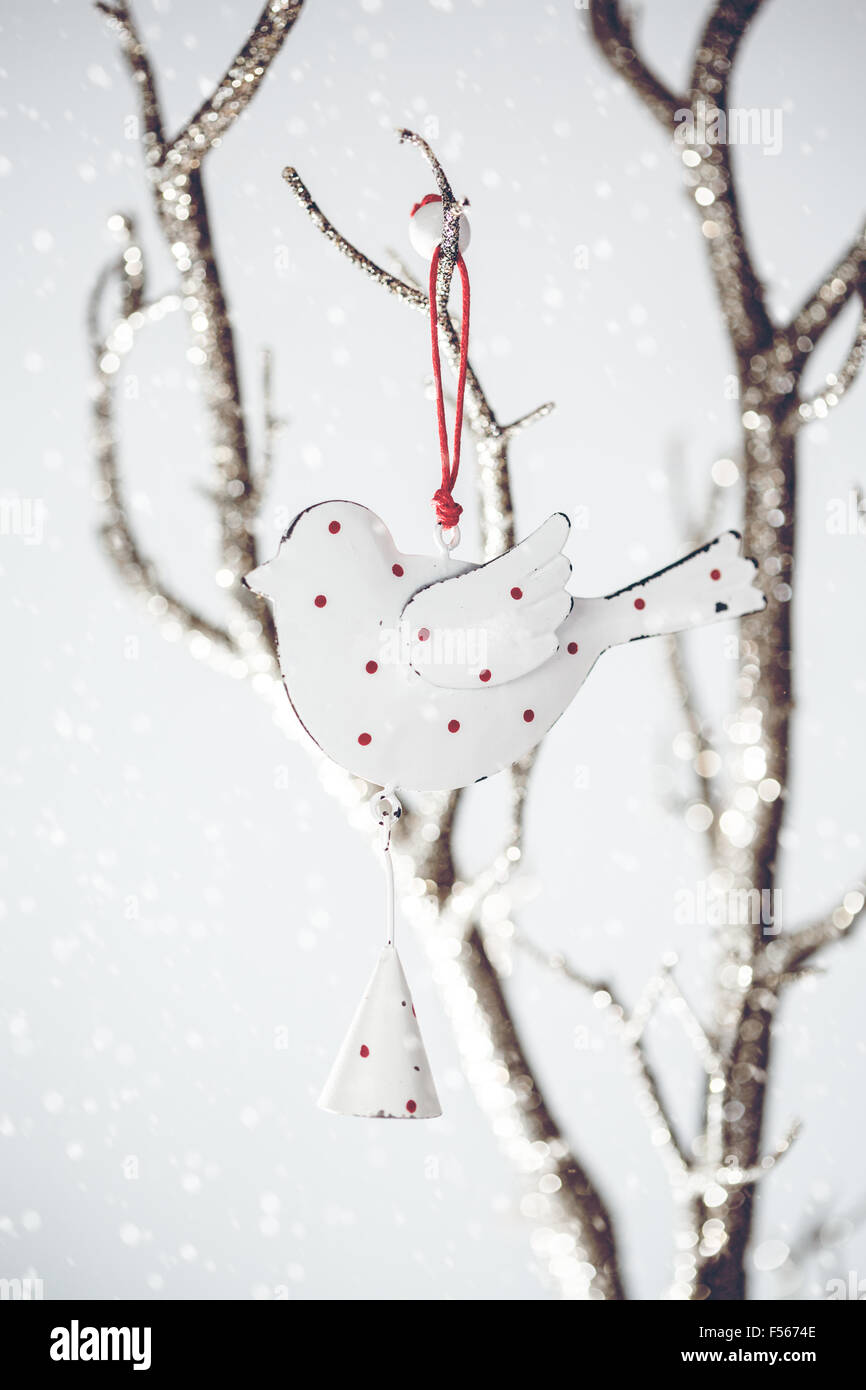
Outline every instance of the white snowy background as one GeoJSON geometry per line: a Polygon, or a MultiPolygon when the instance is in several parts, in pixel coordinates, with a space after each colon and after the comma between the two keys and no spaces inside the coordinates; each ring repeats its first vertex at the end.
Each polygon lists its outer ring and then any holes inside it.
{"type": "MultiPolygon", "coordinates": [[[[297,744],[286,741],[247,685],[216,674],[166,642],[102,557],[90,454],[84,298],[112,247],[105,220],[116,209],[138,213],[154,290],[174,288],[169,260],[154,227],[138,144],[124,134],[134,95],[104,20],[83,0],[35,4],[3,4],[2,210],[4,282],[2,495],[44,506],[41,535],[2,534],[4,869],[0,1001],[0,1277],[41,1276],[47,1297],[542,1299],[518,1185],[466,1086],[421,945],[404,931],[404,957],[447,1113],[435,1124],[383,1124],[327,1117],[313,1103],[372,964],[381,934],[381,873],[297,744]]],[[[429,134],[472,212],[473,357],[496,410],[507,421],[551,397],[559,407],[512,450],[521,533],[557,508],[589,518],[569,543],[577,591],[607,592],[679,554],[668,460],[679,440],[694,501],[703,496],[712,463],[737,446],[729,360],[699,237],[669,142],[596,56],[574,4],[485,0],[310,0],[256,102],[205,167],[210,209],[240,345],[246,402],[255,427],[260,416],[258,350],[275,349],[277,409],[291,417],[261,529],[267,551],[296,510],[329,496],[358,498],[384,515],[405,550],[427,546],[437,461],[425,324],[343,262],[302,215],[279,175],[292,162],[340,229],[376,258],[392,245],[408,258],[407,211],[432,183],[416,152],[398,146],[392,129],[406,123],[429,134]]],[[[700,1010],[712,955],[710,928],[675,921],[676,890],[694,890],[706,872],[704,843],[673,805],[689,780],[672,747],[680,727],[661,643],[642,643],[607,656],[546,744],[535,776],[521,928],[634,996],[665,950],[681,952],[683,982],[700,1010]]],[[[796,924],[833,905],[866,865],[864,536],[830,534],[827,511],[863,477],[864,385],[803,442],[796,625],[795,772],[783,863],[784,917],[796,924]]],[[[744,43],[734,102],[783,111],[783,151],[773,158],[754,145],[735,152],[746,218],[774,306],[790,310],[852,238],[863,212],[861,86],[866,14],[858,4],[776,0],[744,43]]],[[[778,1023],[768,1142],[798,1115],[805,1131],[763,1191],[756,1245],[766,1266],[824,1209],[850,1211],[863,1195],[866,934],[827,955],[827,976],[792,989],[778,1023]]],[[[616,1050],[581,995],[518,955],[507,991],[554,1109],[613,1206],[631,1294],[658,1298],[670,1274],[671,1199],[616,1050]]],[[[123,458],[136,524],[173,584],[218,615],[217,560],[196,381],[180,319],[150,330],[124,367],[141,389],[123,408],[123,458]]],[[[257,0],[137,0],[172,127],[181,124],[220,73],[258,13],[257,0]]],[[[705,6],[652,0],[640,25],[653,61],[680,87],[705,6]]],[[[673,1022],[660,1020],[651,1042],[681,1126],[697,1121],[697,1069],[673,1022]]],[[[474,790],[458,848],[469,869],[495,847],[503,789],[495,779],[474,790]]],[[[720,716],[733,667],[718,625],[691,643],[709,707],[720,716]]],[[[823,1297],[827,1277],[866,1269],[863,1230],[805,1273],[801,1295],[823,1297]]],[[[842,358],[855,323],[852,306],[811,369],[816,382],[842,358]]],[[[757,1271],[754,1296],[777,1297],[779,1275],[757,1271]]],[[[476,553],[471,505],[464,553],[476,553]]],[[[458,493],[471,493],[471,452],[458,493]]]]}

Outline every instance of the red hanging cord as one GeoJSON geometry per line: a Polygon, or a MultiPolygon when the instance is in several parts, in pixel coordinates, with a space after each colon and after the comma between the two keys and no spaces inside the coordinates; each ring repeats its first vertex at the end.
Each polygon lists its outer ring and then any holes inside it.
{"type": "Polygon", "coordinates": [[[456,528],[463,509],[452,496],[459,470],[464,398],[469,336],[470,292],[468,272],[462,256],[458,253],[456,265],[460,273],[462,285],[462,313],[452,459],[449,449],[444,403],[439,346],[438,317],[436,297],[437,278],[441,247],[436,247],[431,261],[429,289],[432,358],[436,393],[438,426],[442,472],[441,485],[432,498],[437,521],[445,530],[456,528]]]}

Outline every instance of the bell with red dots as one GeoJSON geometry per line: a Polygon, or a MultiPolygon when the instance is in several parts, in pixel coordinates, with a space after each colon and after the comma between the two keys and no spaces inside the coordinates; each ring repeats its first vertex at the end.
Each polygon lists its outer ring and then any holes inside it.
{"type": "Polygon", "coordinates": [[[382,791],[371,804],[382,831],[382,848],[386,874],[387,940],[318,1102],[321,1108],[336,1114],[370,1118],[415,1119],[436,1118],[442,1113],[408,984],[395,945],[394,877],[390,851],[391,827],[401,814],[400,803],[391,791],[382,791]]]}

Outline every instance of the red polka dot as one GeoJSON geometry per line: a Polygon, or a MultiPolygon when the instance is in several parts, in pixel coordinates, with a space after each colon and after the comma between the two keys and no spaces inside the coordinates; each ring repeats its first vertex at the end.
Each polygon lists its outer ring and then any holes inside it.
{"type": "Polygon", "coordinates": [[[430,631],[426,628],[421,628],[418,632],[418,640],[423,642],[428,640],[430,636],[430,631]]]}
{"type": "Polygon", "coordinates": [[[523,718],[525,722],[530,723],[534,720],[535,714],[532,709],[528,709],[523,711],[523,718]]]}
{"type": "Polygon", "coordinates": [[[325,595],[321,594],[316,596],[314,602],[316,607],[322,608],[327,604],[327,599],[325,595]]]}
{"type": "Polygon", "coordinates": [[[414,1100],[411,1099],[406,1102],[406,1108],[409,1113],[413,1114],[417,1108],[416,1103],[414,1100]]]}
{"type": "Polygon", "coordinates": [[[638,611],[645,609],[645,600],[641,598],[637,598],[634,602],[634,606],[638,611]]]}
{"type": "Polygon", "coordinates": [[[392,573],[397,577],[403,577],[404,571],[403,567],[399,564],[395,563],[392,567],[392,573]]]}
{"type": "Polygon", "coordinates": [[[568,643],[567,650],[569,654],[576,654],[578,651],[578,644],[573,641],[568,643]]]}
{"type": "Polygon", "coordinates": [[[511,597],[515,600],[520,600],[523,596],[523,591],[519,587],[515,587],[511,589],[511,597]]]}
{"type": "Polygon", "coordinates": [[[368,746],[371,742],[371,735],[367,732],[359,734],[357,741],[360,746],[368,746]]]}
{"type": "Polygon", "coordinates": [[[371,660],[366,663],[365,669],[367,673],[371,674],[375,674],[378,669],[378,664],[375,660],[371,660]]]}
{"type": "Polygon", "coordinates": [[[488,682],[491,678],[491,670],[486,669],[479,672],[479,679],[483,682],[488,682]]]}
{"type": "Polygon", "coordinates": [[[341,531],[341,525],[338,521],[334,520],[329,523],[329,532],[333,535],[335,535],[341,531]]]}
{"type": "Polygon", "coordinates": [[[714,581],[720,580],[721,576],[721,570],[715,569],[710,572],[710,578],[714,581]]]}
{"type": "Polygon", "coordinates": [[[448,722],[448,728],[449,732],[454,733],[458,732],[460,728],[460,723],[457,719],[453,719],[448,722]]]}
{"type": "Polygon", "coordinates": [[[365,1058],[369,1056],[369,1049],[366,1045],[362,1045],[360,1049],[360,1057],[365,1058]]]}

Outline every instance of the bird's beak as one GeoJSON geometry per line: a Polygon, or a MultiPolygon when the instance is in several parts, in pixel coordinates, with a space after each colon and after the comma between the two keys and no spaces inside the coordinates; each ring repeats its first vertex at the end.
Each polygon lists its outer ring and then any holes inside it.
{"type": "Polygon", "coordinates": [[[267,598],[272,598],[268,577],[266,573],[270,567],[270,562],[266,562],[244,576],[242,582],[253,592],[267,598]]]}

